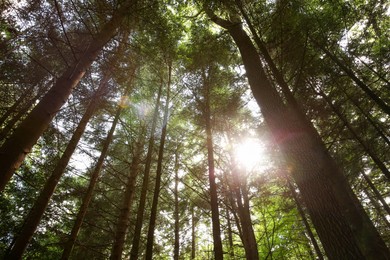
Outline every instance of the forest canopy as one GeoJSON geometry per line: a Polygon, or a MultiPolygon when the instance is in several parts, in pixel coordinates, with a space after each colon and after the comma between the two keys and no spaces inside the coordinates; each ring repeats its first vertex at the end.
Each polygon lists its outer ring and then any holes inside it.
{"type": "Polygon", "coordinates": [[[201,1],[149,0],[79,1],[69,0],[25,1],[3,0],[0,7],[0,259],[346,259],[390,259],[390,32],[390,2],[370,0],[329,1],[307,0],[245,0],[201,1]]]}

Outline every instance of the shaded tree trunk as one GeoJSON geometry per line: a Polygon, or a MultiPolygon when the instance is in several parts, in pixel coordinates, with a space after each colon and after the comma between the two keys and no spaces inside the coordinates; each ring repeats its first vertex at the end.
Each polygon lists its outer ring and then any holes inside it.
{"type": "Polygon", "coordinates": [[[155,140],[154,137],[156,129],[157,122],[160,103],[161,94],[162,90],[163,82],[161,82],[158,92],[151,128],[147,154],[145,162],[145,167],[142,185],[141,195],[140,197],[137,215],[136,221],[132,243],[132,248],[130,254],[130,259],[134,260],[138,259],[139,245],[141,237],[141,233],[143,222],[144,214],[146,203],[146,198],[149,182],[150,172],[152,161],[152,157],[155,140]]]}
{"type": "Polygon", "coordinates": [[[20,259],[32,237],[43,215],[59,181],[62,176],[63,175],[71,157],[74,152],[81,137],[89,121],[97,109],[100,103],[101,97],[105,91],[108,79],[106,76],[102,81],[95,95],[95,98],[92,98],[86,110],[65,150],[51,175],[45,185],[28,215],[22,227],[21,231],[17,236],[14,243],[11,248],[7,259],[20,259]]]}
{"type": "Polygon", "coordinates": [[[334,112],[347,128],[353,136],[360,144],[364,149],[364,150],[372,159],[385,176],[390,180],[390,172],[385,165],[380,159],[369,147],[364,141],[356,132],[352,127],[345,117],[343,115],[324,92],[320,91],[316,92],[324,98],[324,99],[332,109],[334,112]]]}
{"type": "MultiPolygon", "coordinates": [[[[28,99],[29,95],[28,97],[29,92],[34,91],[34,86],[32,89],[28,89],[23,91],[23,92],[17,100],[13,103],[11,107],[9,107],[6,111],[0,118],[0,126],[4,125],[5,121],[16,111],[17,111],[18,107],[22,106],[23,102],[24,104],[27,98],[28,99]]],[[[1,137],[0,139],[1,141],[1,137]]]]}
{"type": "Polygon", "coordinates": [[[366,173],[362,171],[361,174],[377,198],[381,203],[383,207],[386,212],[387,215],[390,215],[390,208],[388,204],[387,204],[385,200],[376,187],[372,182],[370,178],[368,177],[366,173]]]}
{"type": "MultiPolygon", "coordinates": [[[[242,241],[245,250],[245,254],[247,259],[259,259],[259,256],[256,239],[251,218],[248,193],[247,190],[248,189],[246,183],[247,183],[245,171],[238,169],[237,164],[232,151],[230,151],[231,164],[232,174],[232,182],[230,186],[231,192],[235,196],[235,200],[231,195],[231,200],[233,207],[238,214],[239,222],[241,229],[241,233],[240,237],[242,241]]],[[[231,144],[231,138],[228,132],[228,137],[231,144]]]]}
{"type": "Polygon", "coordinates": [[[210,108],[209,86],[205,86],[207,89],[207,94],[205,97],[205,108],[204,115],[206,130],[206,138],[207,154],[208,162],[209,184],[210,198],[212,218],[212,226],[214,246],[214,254],[215,260],[223,260],[223,251],[221,237],[220,225],[219,214],[218,201],[217,186],[215,180],[214,153],[212,133],[211,115],[210,108]]]}
{"type": "Polygon", "coordinates": [[[280,87],[284,96],[289,104],[297,110],[301,112],[301,106],[299,105],[291,92],[287,83],[284,79],[282,74],[277,67],[269,53],[264,42],[261,39],[257,33],[249,17],[243,8],[241,0],[234,0],[248,26],[256,44],[261,54],[269,68],[275,80],[280,87]]]}
{"type": "Polygon", "coordinates": [[[302,207],[297,194],[293,186],[287,176],[286,175],[286,180],[292,196],[294,200],[297,207],[298,211],[301,216],[303,222],[307,233],[314,248],[316,253],[319,260],[323,260],[324,259],[322,253],[315,237],[312,231],[309,223],[307,219],[304,211],[302,207]]]}
{"type": "MultiPolygon", "coordinates": [[[[122,254],[126,236],[128,229],[129,219],[131,206],[133,201],[133,197],[135,190],[136,178],[139,172],[139,166],[141,162],[141,158],[143,149],[143,144],[142,140],[139,140],[136,145],[132,161],[130,168],[130,176],[128,176],[125,190],[119,217],[116,225],[114,241],[111,253],[110,260],[118,260],[122,259],[122,254]]],[[[140,139],[142,139],[142,135],[140,135],[140,139]]]]}
{"type": "Polygon", "coordinates": [[[169,66],[168,79],[167,94],[165,107],[164,111],[164,115],[162,131],[161,133],[157,167],[155,184],[152,203],[151,211],[149,220],[149,224],[147,238],[146,251],[145,260],[151,260],[153,256],[154,233],[156,224],[158,203],[160,193],[162,173],[163,169],[162,168],[163,164],[164,150],[167,131],[168,118],[169,110],[170,95],[171,73],[171,66],[169,66]]]}
{"type": "MultiPolygon", "coordinates": [[[[257,247],[257,243],[254,232],[250,214],[249,204],[249,200],[247,194],[244,190],[247,187],[243,187],[237,175],[235,178],[237,183],[236,182],[235,195],[236,193],[237,210],[238,216],[241,224],[242,234],[242,239],[245,250],[247,260],[248,259],[259,259],[258,251],[257,247]]],[[[238,173],[232,173],[235,175],[238,173]]]]}
{"type": "Polygon", "coordinates": [[[275,141],[279,146],[285,158],[287,167],[297,183],[308,210],[329,258],[334,259],[349,259],[354,258],[363,259],[362,250],[367,259],[384,259],[389,256],[389,251],[373,225],[366,214],[340,171],[322,143],[311,131],[300,115],[293,109],[285,105],[266,77],[256,51],[250,39],[243,30],[240,24],[223,20],[215,16],[212,12],[208,11],[210,18],[215,22],[228,30],[239,48],[252,92],[261,109],[263,115],[275,141]]]}
{"type": "MultiPolygon", "coordinates": [[[[348,183],[340,171],[339,171],[337,166],[335,166],[337,170],[329,177],[332,177],[333,188],[334,192],[349,223],[361,249],[366,257],[371,257],[376,260],[377,255],[387,255],[389,252],[384,242],[377,231],[348,183]],[[370,246],[365,245],[370,240],[370,246]],[[368,235],[371,239],[367,239],[368,235]]],[[[317,139],[317,141],[323,148],[325,148],[318,133],[302,111],[301,107],[296,101],[283,77],[277,68],[267,50],[265,45],[258,36],[249,18],[244,11],[240,0],[236,0],[236,3],[244,17],[248,25],[256,43],[263,57],[269,66],[274,77],[279,86],[280,86],[290,108],[295,114],[301,122],[303,127],[305,127],[308,134],[317,139]]],[[[330,157],[328,153],[326,157],[330,157]]]]}
{"type": "Polygon", "coordinates": [[[69,258],[72,251],[80,229],[91,200],[92,198],[93,192],[98,181],[99,176],[105,159],[107,155],[109,146],[111,144],[114,132],[117,124],[119,120],[122,109],[121,107],[118,107],[115,117],[108,134],[104,142],[102,151],[91,175],[89,185],[83,199],[70,235],[67,242],[66,242],[62,256],[62,260],[69,259],[69,258]]]}
{"type": "Polygon", "coordinates": [[[179,208],[178,186],[179,182],[179,175],[178,177],[179,169],[179,156],[178,152],[179,148],[178,146],[175,153],[175,178],[174,199],[174,215],[175,221],[174,228],[175,226],[174,234],[175,232],[174,249],[174,260],[179,260],[180,252],[180,234],[179,236],[180,229],[179,208]]]}
{"type": "Polygon", "coordinates": [[[42,94],[37,94],[23,106],[22,107],[7,123],[1,130],[0,133],[0,140],[5,139],[7,136],[15,126],[18,121],[25,115],[40,96],[42,94]]]}
{"type": "Polygon", "coordinates": [[[196,224],[194,212],[194,205],[191,209],[191,259],[195,259],[196,255],[196,224]]]}
{"type": "Polygon", "coordinates": [[[233,259],[235,258],[234,252],[233,235],[231,222],[229,210],[227,206],[226,207],[227,225],[228,238],[229,252],[230,257],[233,259]]]}
{"type": "Polygon", "coordinates": [[[366,93],[378,106],[383,112],[390,116],[390,106],[387,104],[373,91],[362,81],[355,75],[355,73],[342,62],[324,46],[316,42],[315,40],[311,39],[315,46],[319,48],[321,50],[335,63],[346,73],[348,77],[352,79],[358,87],[366,93]]]}
{"type": "Polygon", "coordinates": [[[370,114],[361,107],[358,101],[357,101],[352,97],[347,94],[346,91],[342,91],[348,96],[349,99],[358,109],[366,118],[369,123],[374,127],[378,134],[390,147],[390,141],[388,137],[388,134],[381,129],[381,127],[372,119],[370,114]]]}
{"type": "Polygon", "coordinates": [[[86,71],[109,40],[117,33],[117,29],[132,8],[133,2],[129,0],[124,2],[122,6],[117,10],[109,22],[104,25],[102,29],[91,41],[83,54],[77,62],[69,68],[64,73],[57,81],[54,85],[34,108],[0,149],[0,191],[2,191],[12,176],[15,171],[19,168],[25,157],[30,151],[60,109],[62,107],[73,90],[84,75],[86,71]]]}
{"type": "Polygon", "coordinates": [[[378,216],[379,214],[380,216],[387,227],[389,230],[390,228],[390,223],[386,216],[387,216],[387,214],[383,214],[382,211],[380,204],[377,202],[377,198],[374,198],[370,193],[368,190],[369,189],[365,187],[364,189],[364,193],[367,195],[374,207],[377,212],[378,216]]]}
{"type": "MultiPolygon", "coordinates": [[[[233,197],[233,195],[234,194],[230,193],[226,196],[228,196],[229,201],[232,208],[232,212],[235,223],[238,230],[238,234],[241,240],[242,242],[243,240],[243,234],[241,226],[240,220],[237,213],[238,211],[237,206],[233,197]]],[[[235,189],[230,189],[233,190],[235,189]]]]}

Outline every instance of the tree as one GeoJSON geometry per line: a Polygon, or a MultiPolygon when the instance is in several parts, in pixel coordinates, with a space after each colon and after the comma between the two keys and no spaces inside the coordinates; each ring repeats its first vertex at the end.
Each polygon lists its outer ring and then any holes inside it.
{"type": "MultiPolygon", "coordinates": [[[[209,17],[219,25],[227,29],[239,48],[247,74],[248,80],[255,98],[261,108],[264,117],[272,131],[275,140],[279,145],[286,158],[288,167],[292,167],[291,172],[298,185],[328,256],[334,258],[344,258],[353,255],[357,258],[363,257],[361,250],[364,252],[365,256],[373,259],[379,255],[384,258],[388,253],[386,246],[373,226],[369,222],[367,228],[377,242],[370,243],[370,247],[376,249],[367,249],[366,239],[356,236],[357,241],[353,238],[352,225],[348,223],[341,209],[344,205],[336,196],[345,190],[344,186],[336,193],[328,178],[334,183],[334,179],[343,179],[342,174],[337,170],[334,163],[323,147],[323,145],[311,131],[301,132],[308,128],[307,123],[301,119],[302,117],[292,109],[285,106],[279,95],[269,82],[263,70],[263,66],[257,56],[257,52],[250,39],[242,29],[240,24],[221,19],[208,10],[209,17]],[[313,168],[313,161],[318,161],[317,166],[322,165],[320,170],[313,168]],[[299,135],[291,136],[295,129],[302,129],[299,135]],[[349,234],[349,239],[341,238],[341,234],[349,234]],[[314,200],[312,194],[320,194],[314,200]],[[317,152],[309,151],[314,148],[317,152]],[[317,149],[323,150],[320,154],[317,149]],[[361,243],[360,249],[357,240],[361,243]],[[305,180],[310,177],[310,182],[305,180]]],[[[351,205],[356,205],[353,198],[351,205]]],[[[360,209],[357,204],[355,212],[360,209]]],[[[368,218],[364,214],[362,218],[368,218]]],[[[353,193],[349,190],[348,194],[353,193]]]]}
{"type": "Polygon", "coordinates": [[[0,176],[0,190],[3,190],[15,171],[19,168],[25,157],[30,151],[32,147],[47,127],[57,112],[59,110],[85,73],[87,69],[97,57],[101,50],[116,33],[118,28],[129,13],[129,9],[132,10],[134,2],[130,1],[126,1],[114,14],[109,22],[107,22],[101,30],[88,45],[88,47],[74,65],[67,69],[61,77],[57,79],[55,84],[34,108],[29,115],[2,146],[0,149],[0,165],[1,171],[0,176]]]}
{"type": "Polygon", "coordinates": [[[390,210],[386,201],[390,190],[388,179],[390,153],[388,105],[389,23],[388,3],[369,1],[304,1],[300,0],[256,1],[92,1],[55,0],[25,2],[5,1],[0,6],[0,145],[12,146],[10,157],[0,155],[0,172],[8,167],[2,161],[20,166],[0,193],[0,258],[5,258],[15,244],[21,231],[33,234],[22,257],[30,259],[109,259],[132,258],[191,259],[232,258],[275,259],[388,259],[390,225],[387,216],[390,210]],[[94,101],[101,103],[80,136],[84,111],[94,101]],[[101,101],[91,95],[108,74],[110,90],[101,101]],[[65,77],[73,68],[79,68],[68,81],[65,77]],[[21,155],[17,142],[28,152],[28,156],[21,155]],[[50,108],[50,116],[37,112],[50,108]],[[35,132],[21,134],[28,127],[35,132]],[[169,101],[159,97],[166,97],[169,84],[169,101]],[[42,119],[31,124],[33,117],[42,119]],[[169,127],[163,122],[169,116],[169,127]]]}
{"type": "Polygon", "coordinates": [[[109,77],[107,76],[102,79],[99,87],[87,108],[82,118],[66,148],[53,172],[49,178],[26,219],[21,231],[17,235],[13,244],[7,257],[17,259],[21,258],[33,234],[37,228],[40,221],[48,204],[61,177],[64,173],[65,169],[68,164],[70,159],[73,154],[82,135],[89,121],[98,107],[101,99],[104,94],[106,94],[109,77]]]}
{"type": "Polygon", "coordinates": [[[163,165],[164,147],[167,133],[168,119],[169,107],[170,99],[171,78],[172,74],[172,66],[170,63],[168,66],[168,74],[167,91],[164,112],[163,123],[161,132],[159,148],[157,165],[155,185],[153,195],[152,205],[151,210],[149,223],[147,240],[146,249],[146,254],[145,259],[152,259],[153,253],[154,234],[156,222],[158,202],[160,193],[161,186],[161,182],[163,170],[163,165]]]}
{"type": "Polygon", "coordinates": [[[151,127],[147,153],[145,161],[145,166],[143,179],[142,184],[142,188],[138,207],[137,218],[133,237],[131,255],[131,259],[138,259],[138,255],[141,231],[143,223],[144,214],[146,202],[146,197],[148,189],[150,171],[151,169],[153,151],[154,147],[156,126],[157,124],[160,101],[162,91],[163,83],[162,78],[158,91],[156,103],[155,105],[151,127]]]}

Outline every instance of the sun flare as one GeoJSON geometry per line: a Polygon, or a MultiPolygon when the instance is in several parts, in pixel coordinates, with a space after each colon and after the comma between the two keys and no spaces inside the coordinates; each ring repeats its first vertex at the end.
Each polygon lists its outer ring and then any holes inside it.
{"type": "Polygon", "coordinates": [[[244,167],[247,171],[251,171],[261,167],[265,167],[269,159],[266,153],[264,144],[258,140],[253,138],[249,138],[242,141],[235,149],[235,157],[237,161],[238,165],[244,167]]]}

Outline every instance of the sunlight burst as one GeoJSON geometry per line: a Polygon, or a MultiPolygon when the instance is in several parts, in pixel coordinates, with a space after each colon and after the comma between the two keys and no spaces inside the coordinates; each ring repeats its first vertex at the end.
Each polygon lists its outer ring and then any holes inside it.
{"type": "Polygon", "coordinates": [[[269,158],[265,150],[265,145],[258,140],[253,138],[249,138],[244,140],[235,148],[235,155],[238,165],[244,168],[248,171],[252,171],[252,170],[266,167],[269,162],[269,158]]]}

